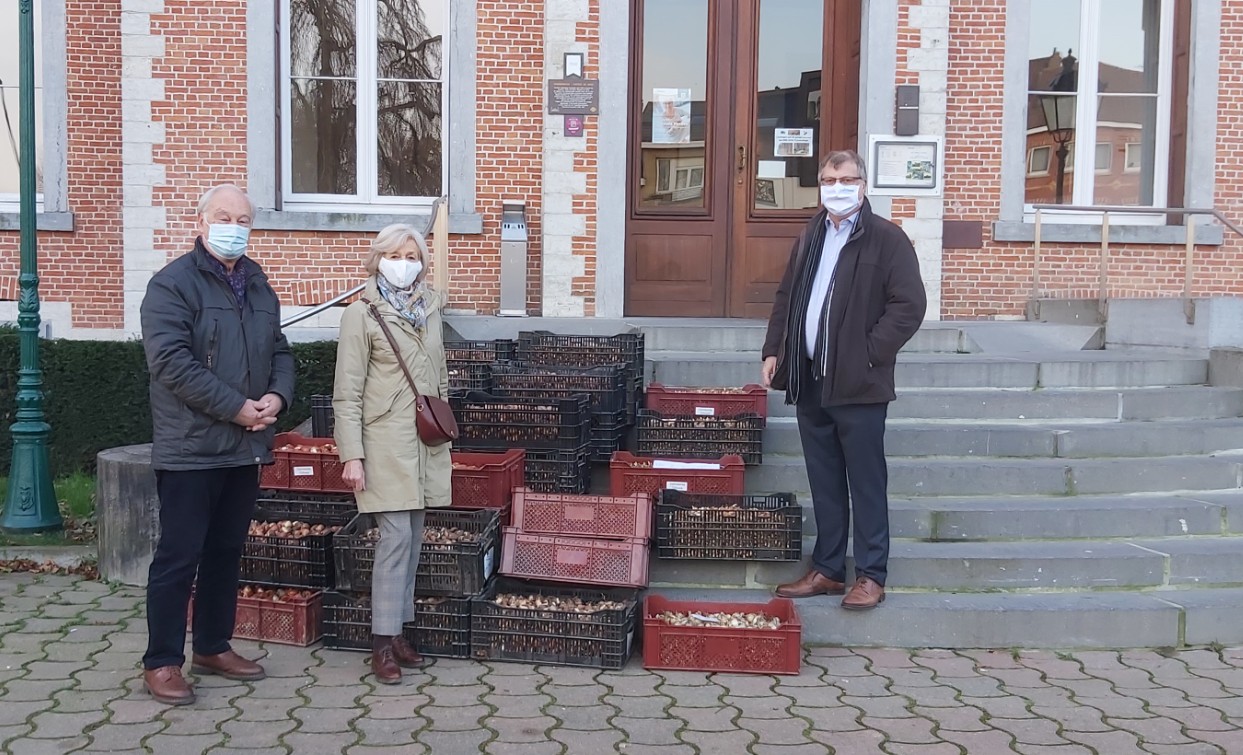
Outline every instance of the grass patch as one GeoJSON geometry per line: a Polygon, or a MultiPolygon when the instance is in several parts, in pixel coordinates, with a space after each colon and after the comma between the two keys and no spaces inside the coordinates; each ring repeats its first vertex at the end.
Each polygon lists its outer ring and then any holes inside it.
{"type": "MultiPolygon", "coordinates": [[[[33,534],[0,532],[0,546],[57,546],[81,544],[85,542],[93,542],[95,538],[94,520],[95,516],[95,478],[89,474],[78,472],[55,479],[53,483],[58,500],[60,512],[66,527],[60,531],[33,534]]],[[[8,495],[8,477],[0,477],[0,495],[8,495]]]]}

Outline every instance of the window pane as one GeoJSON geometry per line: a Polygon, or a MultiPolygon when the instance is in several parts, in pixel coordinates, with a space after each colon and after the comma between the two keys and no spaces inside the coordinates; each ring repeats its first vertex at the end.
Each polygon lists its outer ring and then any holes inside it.
{"type": "Polygon", "coordinates": [[[1099,70],[1099,93],[1156,93],[1158,85],[1160,25],[1160,0],[1101,0],[1101,25],[1098,42],[1099,70]]]}
{"type": "Polygon", "coordinates": [[[1073,92],[1077,90],[1077,60],[1072,51],[1079,45],[1081,28],[1081,0],[1041,0],[1031,3],[1029,39],[1029,91],[1050,91],[1073,92]]]}
{"type": "Polygon", "coordinates": [[[1095,181],[1094,203],[1116,205],[1153,205],[1156,143],[1157,98],[1153,96],[1100,96],[1097,133],[1098,153],[1095,181]],[[1100,158],[1102,148],[1108,151],[1110,159],[1106,165],[1100,158]]]}
{"type": "MultiPolygon", "coordinates": [[[[20,103],[19,80],[19,17],[17,4],[5,4],[3,11],[5,22],[0,24],[0,194],[10,194],[15,196],[19,193],[20,103]]],[[[34,26],[35,54],[35,150],[36,192],[42,192],[43,142],[42,38],[41,31],[42,0],[35,0],[32,5],[34,26]]]]}
{"type": "Polygon", "coordinates": [[[356,76],[356,31],[355,0],[290,0],[289,38],[290,52],[290,75],[295,78],[318,77],[342,77],[351,78],[356,76]]]}
{"type": "Polygon", "coordinates": [[[641,164],[641,173],[636,193],[641,207],[704,208],[704,191],[702,187],[677,190],[673,186],[678,171],[705,167],[705,147],[708,129],[707,59],[709,0],[651,0],[643,5],[641,164]]]}
{"type": "Polygon", "coordinates": [[[432,83],[411,83],[381,82],[378,88],[378,191],[383,196],[439,197],[442,193],[442,140],[441,85],[432,83]]]}
{"type": "Polygon", "coordinates": [[[294,193],[309,193],[350,195],[357,194],[356,155],[357,86],[352,81],[303,79],[291,81],[291,150],[293,189],[294,193]]]}
{"type": "Polygon", "coordinates": [[[759,7],[759,42],[755,64],[757,73],[755,140],[757,153],[752,161],[754,180],[754,208],[759,209],[796,209],[816,207],[819,203],[818,168],[824,25],[823,14],[825,3],[821,0],[761,0],[759,7]]]}
{"type": "Polygon", "coordinates": [[[1077,98],[1073,96],[1036,93],[1028,96],[1028,114],[1027,145],[1028,153],[1046,151],[1051,158],[1045,158],[1043,173],[1028,176],[1025,185],[1025,203],[1030,204],[1071,204],[1073,196],[1073,140],[1075,135],[1074,116],[1077,98]]]}
{"type": "Polygon", "coordinates": [[[440,80],[442,75],[442,55],[445,24],[445,3],[440,0],[387,0],[377,5],[377,54],[379,78],[415,80],[440,80]]]}

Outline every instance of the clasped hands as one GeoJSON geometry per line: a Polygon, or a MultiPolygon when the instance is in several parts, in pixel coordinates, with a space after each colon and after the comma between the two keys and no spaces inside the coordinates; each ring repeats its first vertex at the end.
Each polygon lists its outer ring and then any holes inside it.
{"type": "Polygon", "coordinates": [[[269,393],[257,400],[247,399],[238,414],[233,418],[233,422],[252,432],[263,431],[275,423],[278,415],[284,409],[283,400],[278,394],[269,393]]]}

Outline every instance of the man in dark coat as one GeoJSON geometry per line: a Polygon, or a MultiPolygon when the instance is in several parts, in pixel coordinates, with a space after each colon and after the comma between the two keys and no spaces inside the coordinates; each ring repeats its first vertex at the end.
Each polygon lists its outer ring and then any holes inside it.
{"type": "Polygon", "coordinates": [[[786,393],[786,402],[795,405],[818,529],[811,569],[801,580],[777,587],[777,595],[796,598],[845,593],[845,559],[853,507],[855,583],[841,605],[854,611],[875,608],[884,598],[889,542],[887,479],[884,437],[888,403],[895,399],[894,366],[899,349],[917,332],[926,312],[926,296],[915,251],[906,234],[894,223],[873,214],[865,195],[866,169],[861,157],[851,150],[829,153],[819,170],[822,210],[811,220],[795,244],[773,306],[763,350],[763,383],[786,393]]]}
{"type": "Polygon", "coordinates": [[[263,679],[263,668],[231,651],[241,554],[258,493],[259,465],[272,462],[273,423],[293,397],[295,360],[280,327],[280,304],[260,266],[245,255],[255,207],[238,187],[225,183],[206,192],[198,206],[198,234],[193,250],[169,263],[151,278],[140,310],[144,345],[151,380],[150,396],[154,427],[152,459],[160,502],[161,536],[150,568],[147,592],[148,648],[143,658],[145,686],[157,701],[177,705],[193,703],[195,694],[182,675],[188,601],[194,584],[192,671],[240,680],[263,679]]]}

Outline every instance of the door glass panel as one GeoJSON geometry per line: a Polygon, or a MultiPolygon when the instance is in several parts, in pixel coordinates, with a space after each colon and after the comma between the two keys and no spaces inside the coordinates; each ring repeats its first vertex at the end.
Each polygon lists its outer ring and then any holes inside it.
{"type": "Polygon", "coordinates": [[[641,102],[641,163],[636,194],[640,208],[675,208],[702,209],[705,205],[705,180],[712,180],[705,160],[708,124],[707,75],[709,0],[660,0],[644,3],[641,102]]]}
{"type": "Polygon", "coordinates": [[[1081,29],[1081,0],[1044,0],[1032,4],[1028,37],[1028,66],[1027,143],[1028,165],[1024,200],[1029,204],[1070,204],[1073,200],[1073,143],[1075,135],[1079,68],[1074,50],[1079,44],[1081,29]]]}
{"type": "Polygon", "coordinates": [[[1156,96],[1135,95],[1131,96],[1100,96],[1098,105],[1097,148],[1094,176],[1094,203],[1107,205],[1153,205],[1157,138],[1157,122],[1158,104],[1156,96]]]}
{"type": "Polygon", "coordinates": [[[758,0],[758,47],[755,60],[757,88],[755,106],[754,143],[756,152],[750,163],[754,180],[754,207],[758,210],[814,208],[818,205],[818,168],[820,123],[826,122],[833,103],[821,101],[824,22],[824,0],[758,0]]]}

